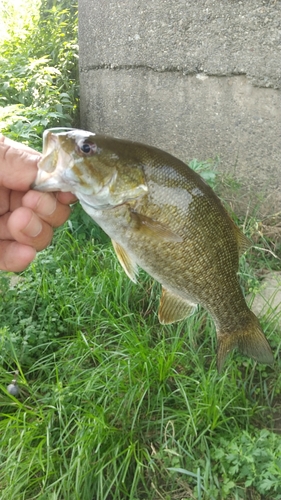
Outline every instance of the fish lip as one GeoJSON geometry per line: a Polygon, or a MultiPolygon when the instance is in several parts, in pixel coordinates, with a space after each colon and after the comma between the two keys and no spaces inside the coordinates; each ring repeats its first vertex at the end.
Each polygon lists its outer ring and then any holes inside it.
{"type": "Polygon", "coordinates": [[[47,129],[44,131],[43,136],[46,134],[51,133],[56,134],[56,135],[70,131],[76,130],[74,128],[68,127],[52,127],[54,128],[47,129]]]}
{"type": "Polygon", "coordinates": [[[43,156],[46,152],[47,154],[48,146],[48,141],[51,142],[56,142],[56,138],[55,137],[59,135],[65,135],[69,132],[75,131],[76,129],[75,128],[67,127],[54,127],[52,128],[46,129],[43,133],[43,138],[42,136],[43,142],[43,156]]]}
{"type": "Polygon", "coordinates": [[[61,131],[64,132],[64,131],[75,130],[75,128],[73,127],[51,127],[53,128],[45,129],[48,131],[54,133],[52,132],[57,133],[61,133],[61,131]]]}
{"type": "Polygon", "coordinates": [[[46,129],[43,134],[46,133],[50,132],[55,134],[59,134],[70,131],[75,131],[84,133],[89,134],[91,134],[96,135],[92,132],[88,131],[78,128],[70,127],[51,127],[53,128],[46,129]]]}
{"type": "MultiPolygon", "coordinates": [[[[50,175],[46,178],[40,179],[40,173],[32,184],[31,183],[30,189],[37,191],[44,192],[49,192],[62,191],[63,184],[62,183],[58,183],[58,179],[54,176],[50,176],[50,175]]],[[[70,191],[69,186],[65,187],[64,191],[70,191]]]]}
{"type": "Polygon", "coordinates": [[[77,128],[69,127],[52,127],[54,128],[46,129],[43,133],[43,142],[44,140],[44,136],[46,136],[50,133],[54,135],[67,135],[67,133],[74,133],[77,135],[81,134],[80,135],[87,137],[96,135],[96,133],[90,131],[77,128]]]}

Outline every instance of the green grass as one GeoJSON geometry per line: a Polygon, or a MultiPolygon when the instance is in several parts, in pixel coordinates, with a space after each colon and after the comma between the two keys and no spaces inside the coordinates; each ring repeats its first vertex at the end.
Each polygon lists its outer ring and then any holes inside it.
{"type": "MultiPolygon", "coordinates": [[[[57,231],[52,246],[38,255],[36,261],[21,275],[17,283],[9,287],[9,275],[1,275],[1,297],[0,310],[2,322],[0,333],[1,354],[0,475],[0,495],[2,500],[54,500],[86,500],[219,499],[250,499],[254,493],[261,499],[281,498],[281,474],[280,399],[281,381],[279,369],[259,365],[235,353],[229,357],[224,373],[218,376],[215,365],[216,338],[213,322],[202,309],[183,323],[164,327],[158,323],[157,312],[160,289],[146,273],[140,272],[138,285],[131,283],[119,265],[107,238],[77,206],[71,221],[57,231]],[[16,399],[5,391],[15,370],[19,371],[20,398],[16,399]]],[[[280,336],[275,326],[262,324],[277,357],[280,350],[280,336]]],[[[244,257],[241,263],[241,279],[246,290],[255,275],[244,257]]]]}

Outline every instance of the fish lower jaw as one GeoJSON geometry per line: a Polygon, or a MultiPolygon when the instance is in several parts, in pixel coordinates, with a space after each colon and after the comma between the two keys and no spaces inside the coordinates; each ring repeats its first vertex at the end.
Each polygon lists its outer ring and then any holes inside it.
{"type": "Polygon", "coordinates": [[[60,181],[59,181],[55,178],[45,177],[47,178],[38,177],[37,178],[33,184],[31,185],[31,189],[38,191],[47,192],[53,192],[58,191],[67,192],[71,192],[75,194],[74,190],[71,189],[71,186],[60,181]]]}
{"type": "Polygon", "coordinates": [[[78,198],[80,202],[82,207],[86,212],[87,214],[93,218],[97,217],[99,212],[105,210],[112,208],[113,208],[111,205],[107,204],[94,205],[85,200],[79,193],[74,193],[78,198]]]}

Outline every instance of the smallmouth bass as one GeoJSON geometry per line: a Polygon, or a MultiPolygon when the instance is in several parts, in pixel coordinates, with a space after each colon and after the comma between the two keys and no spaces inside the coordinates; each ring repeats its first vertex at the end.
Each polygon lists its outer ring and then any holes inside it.
{"type": "Polygon", "coordinates": [[[110,237],[120,263],[130,279],[136,283],[137,266],[141,267],[163,286],[158,315],[160,323],[167,324],[182,320],[194,312],[197,304],[201,304],[211,315],[215,323],[217,335],[217,368],[220,373],[228,353],[236,347],[242,353],[262,363],[272,364],[274,360],[271,349],[253,312],[247,307],[237,276],[240,255],[250,246],[250,242],[233,222],[216,195],[203,179],[183,162],[168,153],[151,146],[76,129],[52,129],[44,131],[43,142],[43,157],[39,164],[38,175],[32,188],[41,191],[69,191],[76,195],[83,208],[110,237]]]}

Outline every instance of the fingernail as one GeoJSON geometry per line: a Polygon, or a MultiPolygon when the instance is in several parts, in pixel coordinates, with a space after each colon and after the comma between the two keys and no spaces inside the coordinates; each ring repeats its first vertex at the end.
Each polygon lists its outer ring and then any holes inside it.
{"type": "Polygon", "coordinates": [[[36,208],[36,212],[42,214],[40,215],[49,216],[53,214],[55,210],[57,205],[57,201],[54,195],[52,195],[49,193],[44,193],[40,198],[37,204],[36,208]]]}
{"type": "Polygon", "coordinates": [[[35,237],[39,235],[42,230],[42,224],[39,218],[34,215],[32,215],[32,217],[30,221],[27,225],[22,231],[26,236],[31,237],[35,237]]]}

